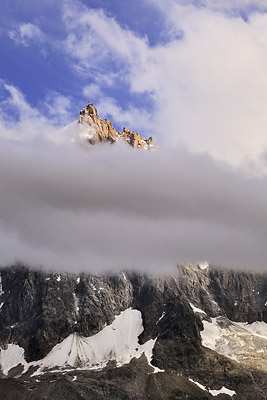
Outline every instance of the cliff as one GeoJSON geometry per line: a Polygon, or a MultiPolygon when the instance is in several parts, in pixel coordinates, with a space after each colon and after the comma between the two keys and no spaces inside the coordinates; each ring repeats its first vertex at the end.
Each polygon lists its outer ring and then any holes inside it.
{"type": "Polygon", "coordinates": [[[159,278],[131,272],[123,272],[111,275],[71,274],[39,271],[20,266],[1,269],[1,291],[0,334],[2,379],[0,383],[1,392],[6,394],[6,399],[103,399],[204,399],[213,398],[216,392],[220,399],[228,399],[235,393],[234,400],[266,399],[267,391],[267,324],[267,275],[230,271],[209,267],[202,269],[196,265],[178,267],[173,277],[159,278]]]}

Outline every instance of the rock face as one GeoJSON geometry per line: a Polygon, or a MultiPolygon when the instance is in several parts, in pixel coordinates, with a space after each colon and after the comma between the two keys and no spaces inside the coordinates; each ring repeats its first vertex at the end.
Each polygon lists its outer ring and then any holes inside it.
{"type": "Polygon", "coordinates": [[[91,144],[108,143],[113,143],[119,141],[123,141],[130,145],[131,147],[135,148],[150,149],[150,150],[155,148],[155,142],[152,136],[147,139],[141,137],[139,133],[131,131],[124,127],[122,132],[117,132],[110,121],[106,119],[101,119],[98,115],[97,111],[94,105],[89,101],[89,104],[80,111],[79,122],[81,130],[80,134],[81,138],[87,141],[91,144]]]}
{"type": "Polygon", "coordinates": [[[181,275],[179,281],[181,288],[188,298],[191,298],[191,302],[206,312],[210,316],[214,316],[223,315],[233,321],[251,323],[255,321],[263,321],[267,322],[267,305],[265,305],[267,298],[267,284],[266,275],[253,273],[242,273],[234,271],[225,271],[224,269],[208,268],[202,269],[197,266],[180,266],[181,275]]]}
{"type": "Polygon", "coordinates": [[[231,271],[209,267],[202,269],[197,265],[178,267],[176,274],[171,277],[158,278],[130,272],[123,272],[112,275],[103,275],[52,273],[30,269],[21,265],[1,269],[0,298],[0,337],[2,378],[0,382],[0,389],[4,399],[121,399],[209,399],[218,394],[218,399],[230,399],[233,393],[236,400],[267,399],[267,337],[267,299],[267,276],[231,271]],[[131,361],[126,364],[122,360],[116,367],[118,350],[129,352],[133,341],[132,334],[137,329],[136,349],[132,349],[131,361]],[[120,332],[119,316],[135,314],[135,319],[126,319],[126,331],[120,332]],[[94,355],[97,351],[105,355],[106,365],[94,364],[94,355]],[[71,343],[72,335],[75,339],[68,349],[68,364],[61,362],[66,357],[64,341],[71,343]],[[101,349],[101,337],[105,338],[106,350],[101,349]],[[49,364],[43,362],[46,356],[50,359],[49,364]],[[140,326],[136,313],[142,317],[140,326]],[[87,355],[86,348],[90,350],[90,361],[87,355]],[[42,361],[46,369],[40,370],[42,361]]]}

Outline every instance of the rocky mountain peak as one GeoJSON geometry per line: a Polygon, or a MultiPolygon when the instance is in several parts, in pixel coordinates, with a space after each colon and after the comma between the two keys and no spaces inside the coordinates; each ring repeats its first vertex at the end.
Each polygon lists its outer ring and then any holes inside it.
{"type": "Polygon", "coordinates": [[[155,142],[153,137],[146,138],[142,137],[138,132],[135,132],[124,127],[122,131],[116,131],[111,122],[107,119],[103,119],[99,117],[96,107],[90,101],[80,112],[78,122],[81,130],[80,135],[81,138],[91,144],[108,143],[112,143],[117,142],[121,140],[125,142],[133,148],[137,148],[148,149],[150,150],[155,148],[155,142]]]}
{"type": "Polygon", "coordinates": [[[94,107],[93,103],[90,102],[90,99],[88,104],[85,108],[85,110],[87,110],[89,115],[92,116],[98,116],[97,110],[95,106],[94,107]]]}

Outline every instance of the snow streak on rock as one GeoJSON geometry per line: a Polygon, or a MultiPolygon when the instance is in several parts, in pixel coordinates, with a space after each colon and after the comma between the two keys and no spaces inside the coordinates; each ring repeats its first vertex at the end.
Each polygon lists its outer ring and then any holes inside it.
{"type": "Polygon", "coordinates": [[[208,392],[213,396],[216,396],[220,394],[226,394],[232,397],[232,396],[236,394],[236,392],[227,388],[223,386],[222,388],[218,390],[214,390],[208,389],[203,385],[198,382],[194,381],[194,380],[189,378],[189,382],[190,381],[196,385],[201,389],[208,392]]]}

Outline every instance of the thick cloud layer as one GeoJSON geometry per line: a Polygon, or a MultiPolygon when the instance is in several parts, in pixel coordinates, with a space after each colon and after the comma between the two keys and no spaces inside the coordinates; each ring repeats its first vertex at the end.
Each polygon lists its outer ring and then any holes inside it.
{"type": "Polygon", "coordinates": [[[123,145],[109,145],[84,149],[75,144],[55,145],[50,142],[19,144],[2,141],[0,147],[0,179],[1,185],[0,208],[0,261],[2,265],[19,260],[37,266],[75,271],[99,271],[126,268],[136,268],[147,271],[168,272],[176,263],[208,260],[215,264],[266,271],[267,250],[266,246],[267,224],[266,210],[267,198],[267,178],[248,178],[243,174],[213,160],[206,155],[193,155],[181,148],[162,148],[155,152],[135,151],[123,145]]]}

